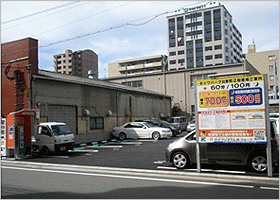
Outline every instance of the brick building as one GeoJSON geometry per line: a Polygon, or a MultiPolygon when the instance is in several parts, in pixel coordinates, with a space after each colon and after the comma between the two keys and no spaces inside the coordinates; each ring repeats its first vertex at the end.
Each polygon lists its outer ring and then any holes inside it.
{"type": "Polygon", "coordinates": [[[10,112],[14,112],[18,110],[30,108],[30,95],[31,91],[28,77],[29,76],[29,72],[33,74],[38,74],[38,40],[31,38],[27,38],[19,40],[1,44],[1,116],[6,117],[10,112]]]}

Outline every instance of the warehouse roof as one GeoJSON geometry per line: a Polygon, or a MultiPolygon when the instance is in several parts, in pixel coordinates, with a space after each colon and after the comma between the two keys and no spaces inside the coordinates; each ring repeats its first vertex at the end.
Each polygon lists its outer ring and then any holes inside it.
{"type": "Polygon", "coordinates": [[[154,95],[163,97],[172,98],[172,96],[158,93],[152,91],[134,87],[127,86],[122,84],[112,82],[96,80],[77,76],[73,76],[65,74],[43,70],[39,70],[38,75],[34,75],[32,76],[36,79],[45,79],[71,83],[96,87],[110,89],[114,90],[132,92],[149,94],[150,95],[154,95]]]}

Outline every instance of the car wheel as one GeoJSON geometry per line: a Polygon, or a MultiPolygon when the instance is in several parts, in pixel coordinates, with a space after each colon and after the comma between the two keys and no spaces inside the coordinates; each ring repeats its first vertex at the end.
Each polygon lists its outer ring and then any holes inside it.
{"type": "Polygon", "coordinates": [[[119,139],[122,141],[126,139],[127,137],[125,133],[121,132],[119,135],[119,139]]]}
{"type": "Polygon", "coordinates": [[[178,152],[174,154],[172,158],[172,161],[174,165],[177,169],[183,169],[187,167],[189,163],[189,162],[188,158],[186,154],[182,152],[178,152]]]}
{"type": "Polygon", "coordinates": [[[46,155],[48,155],[50,153],[50,149],[49,151],[48,147],[44,146],[41,151],[41,154],[46,155]]]}
{"type": "Polygon", "coordinates": [[[252,169],[256,172],[260,173],[261,172],[265,172],[267,169],[267,160],[265,156],[261,155],[254,155],[254,157],[253,155],[249,161],[249,164],[252,169]]]}
{"type": "Polygon", "coordinates": [[[160,139],[160,133],[158,132],[154,132],[152,133],[152,137],[155,141],[156,140],[160,139]]]}

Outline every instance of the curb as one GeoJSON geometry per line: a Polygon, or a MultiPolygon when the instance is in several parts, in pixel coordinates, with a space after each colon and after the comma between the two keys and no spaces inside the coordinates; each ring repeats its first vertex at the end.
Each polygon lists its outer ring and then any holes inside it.
{"type": "Polygon", "coordinates": [[[29,162],[10,160],[1,160],[1,166],[5,166],[24,167],[28,168],[51,169],[56,170],[77,171],[91,173],[95,172],[102,173],[100,172],[113,174],[134,175],[149,176],[158,177],[175,178],[186,179],[190,178],[198,180],[205,179],[211,180],[218,179],[224,181],[229,181],[239,183],[244,182],[242,183],[255,182],[260,182],[268,184],[279,185],[279,177],[261,177],[255,176],[237,175],[219,174],[191,172],[172,171],[141,169],[124,168],[106,167],[91,166],[77,165],[55,164],[45,163],[29,162]]]}

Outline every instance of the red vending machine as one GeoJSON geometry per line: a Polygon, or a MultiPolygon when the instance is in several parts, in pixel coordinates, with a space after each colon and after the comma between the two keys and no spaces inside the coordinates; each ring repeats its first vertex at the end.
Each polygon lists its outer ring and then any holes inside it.
{"type": "Polygon", "coordinates": [[[36,114],[36,110],[21,110],[19,111],[10,113],[7,117],[6,122],[6,139],[7,153],[7,157],[13,157],[16,159],[23,159],[26,154],[27,153],[31,151],[31,130],[33,130],[33,124],[32,126],[33,116],[35,112],[36,114]]]}

